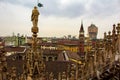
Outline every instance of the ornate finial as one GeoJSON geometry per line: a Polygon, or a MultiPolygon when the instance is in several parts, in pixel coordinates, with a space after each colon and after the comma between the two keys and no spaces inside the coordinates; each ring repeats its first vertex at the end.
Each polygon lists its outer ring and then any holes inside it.
{"type": "Polygon", "coordinates": [[[120,32],[120,23],[118,23],[116,28],[117,30],[117,34],[119,34],[120,32]]]}
{"type": "Polygon", "coordinates": [[[104,39],[106,39],[107,36],[105,31],[104,35],[104,39]]]}
{"type": "Polygon", "coordinates": [[[111,35],[111,31],[109,31],[108,33],[109,37],[111,35]]]}
{"type": "Polygon", "coordinates": [[[27,77],[27,80],[32,80],[31,75],[30,73],[27,77]]]}
{"type": "Polygon", "coordinates": [[[114,23],[113,28],[112,34],[114,35],[116,32],[115,27],[116,25],[114,23]]]}
{"type": "Polygon", "coordinates": [[[54,75],[52,72],[49,74],[49,80],[53,80],[54,78],[53,79],[54,75]]]}

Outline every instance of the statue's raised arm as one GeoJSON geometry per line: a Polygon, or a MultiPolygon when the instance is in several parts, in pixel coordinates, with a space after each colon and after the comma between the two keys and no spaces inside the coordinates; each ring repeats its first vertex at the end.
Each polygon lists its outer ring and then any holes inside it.
{"type": "Polygon", "coordinates": [[[38,22],[39,10],[38,12],[36,5],[32,11],[31,20],[33,24],[33,27],[37,27],[38,23],[38,22]]]}

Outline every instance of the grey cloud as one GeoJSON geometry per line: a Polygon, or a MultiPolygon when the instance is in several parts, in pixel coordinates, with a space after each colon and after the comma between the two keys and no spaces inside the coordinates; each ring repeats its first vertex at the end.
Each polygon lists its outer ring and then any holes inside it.
{"type": "Polygon", "coordinates": [[[22,3],[18,0],[0,0],[0,2],[8,3],[15,4],[20,4],[22,3]]]}
{"type": "MultiPolygon", "coordinates": [[[[44,5],[42,6],[44,7],[40,8],[39,9],[42,14],[42,15],[47,16],[55,16],[59,17],[57,16],[62,17],[67,17],[72,18],[77,17],[83,14],[84,10],[84,8],[83,4],[79,3],[75,3],[68,5],[70,6],[64,7],[60,4],[60,0],[40,0],[42,1],[39,0],[39,2],[40,2],[44,5]]],[[[32,2],[28,0],[22,1],[24,0],[4,0],[1,2],[8,2],[8,3],[20,5],[31,8],[34,6],[32,5],[37,3],[37,0],[36,1],[36,3],[32,3],[32,2]]]]}
{"type": "Polygon", "coordinates": [[[78,3],[74,3],[74,4],[69,5],[67,8],[60,12],[63,12],[61,13],[63,16],[76,17],[77,17],[84,14],[85,12],[85,8],[83,4],[78,3]]]}
{"type": "Polygon", "coordinates": [[[0,2],[9,3],[15,5],[19,5],[29,7],[33,7],[31,6],[32,4],[30,0],[0,0],[0,2]]]}
{"type": "MultiPolygon", "coordinates": [[[[82,16],[80,15],[86,14],[88,16],[104,16],[102,17],[107,16],[111,16],[111,15],[116,13],[120,11],[120,8],[117,7],[120,7],[120,0],[94,0],[90,7],[90,11],[89,9],[90,12],[87,12],[86,7],[85,9],[86,3],[85,4],[81,3],[80,2],[71,4],[68,6],[64,7],[61,5],[60,4],[60,0],[38,0],[43,4],[43,8],[39,8],[40,11],[42,15],[47,16],[56,16],[65,17],[72,18],[82,16]]],[[[25,1],[21,0],[0,0],[0,2],[8,2],[12,4],[15,4],[25,6],[30,8],[34,7],[32,6],[37,3],[37,0],[36,1],[36,3],[32,3],[32,1],[28,0],[23,0],[25,1]]]]}
{"type": "Polygon", "coordinates": [[[85,11],[84,5],[80,3],[74,3],[66,7],[63,7],[62,4],[61,6],[57,0],[53,0],[49,1],[51,0],[46,0],[47,3],[43,3],[44,5],[43,9],[41,9],[41,13],[43,13],[43,15],[47,16],[51,15],[63,17],[69,17],[70,18],[77,17],[83,14],[85,11]]]}
{"type": "Polygon", "coordinates": [[[97,0],[93,2],[91,6],[92,15],[105,16],[110,16],[120,11],[120,8],[117,7],[120,7],[119,2],[118,4],[118,0],[97,0]]]}

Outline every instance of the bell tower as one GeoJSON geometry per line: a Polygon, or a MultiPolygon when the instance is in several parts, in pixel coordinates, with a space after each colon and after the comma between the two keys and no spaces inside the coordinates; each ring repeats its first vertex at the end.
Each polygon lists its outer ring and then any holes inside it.
{"type": "Polygon", "coordinates": [[[79,41],[78,46],[78,54],[80,57],[84,57],[84,42],[85,38],[84,35],[84,31],[83,22],[81,20],[81,26],[79,32],[79,39],[78,43],[79,41]]]}

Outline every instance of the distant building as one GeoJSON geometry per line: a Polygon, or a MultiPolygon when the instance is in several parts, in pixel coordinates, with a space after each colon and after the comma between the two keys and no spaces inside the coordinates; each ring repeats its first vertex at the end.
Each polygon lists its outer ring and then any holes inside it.
{"type": "Polygon", "coordinates": [[[78,38],[77,40],[71,39],[59,39],[57,42],[58,51],[59,50],[67,50],[73,52],[78,52],[78,38]]]}
{"type": "Polygon", "coordinates": [[[85,42],[84,30],[83,23],[81,23],[81,25],[79,33],[79,39],[78,48],[78,52],[79,56],[84,57],[84,40],[85,42]]]}
{"type": "Polygon", "coordinates": [[[98,30],[98,26],[97,28],[94,24],[91,24],[88,28],[88,33],[91,40],[97,39],[98,30]]]}
{"type": "Polygon", "coordinates": [[[19,34],[10,36],[4,38],[5,44],[5,46],[20,46],[24,44],[25,44],[26,40],[26,38],[22,35],[19,34]]]}

